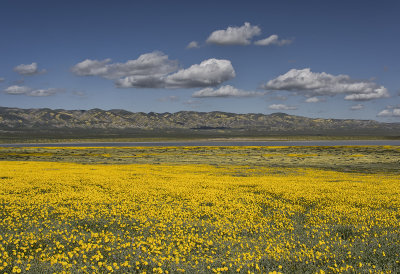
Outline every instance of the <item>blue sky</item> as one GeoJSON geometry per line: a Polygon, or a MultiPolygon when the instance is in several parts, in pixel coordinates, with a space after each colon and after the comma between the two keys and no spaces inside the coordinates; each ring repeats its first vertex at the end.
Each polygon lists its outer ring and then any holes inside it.
{"type": "Polygon", "coordinates": [[[183,110],[208,111],[223,111],[241,113],[265,113],[282,112],[310,117],[371,119],[390,122],[400,122],[400,30],[400,1],[182,1],[34,1],[4,0],[0,10],[0,107],[85,109],[96,108],[151,112],[175,112],[183,110]]]}

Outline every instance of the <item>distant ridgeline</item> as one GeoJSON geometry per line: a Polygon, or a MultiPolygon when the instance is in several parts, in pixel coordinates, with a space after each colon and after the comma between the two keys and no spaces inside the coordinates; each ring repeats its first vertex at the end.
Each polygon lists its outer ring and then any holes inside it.
{"type": "Polygon", "coordinates": [[[181,134],[203,134],[235,136],[288,135],[377,135],[400,136],[400,123],[382,123],[371,120],[333,119],[321,119],[309,118],[281,113],[275,113],[267,115],[261,114],[238,114],[222,112],[205,112],[183,111],[172,113],[154,113],[132,112],[118,109],[108,110],[94,109],[88,110],[38,109],[24,109],[0,107],[0,133],[43,133],[74,134],[78,132],[91,133],[113,133],[118,134],[139,132],[150,135],[161,132],[168,135],[181,134]]]}

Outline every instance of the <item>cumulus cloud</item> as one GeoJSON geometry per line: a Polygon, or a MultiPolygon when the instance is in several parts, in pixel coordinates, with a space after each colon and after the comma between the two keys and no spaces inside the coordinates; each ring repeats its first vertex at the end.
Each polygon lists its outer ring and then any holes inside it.
{"type": "Polygon", "coordinates": [[[116,79],[131,76],[147,76],[151,75],[154,77],[161,76],[169,73],[175,71],[178,67],[177,61],[171,60],[166,55],[161,52],[153,52],[140,55],[138,59],[128,61],[124,63],[110,63],[112,59],[94,60],[87,59],[77,64],[71,68],[71,71],[77,75],[82,76],[98,76],[109,79],[116,79]]]}
{"type": "Polygon", "coordinates": [[[87,59],[77,64],[71,68],[71,71],[77,75],[82,76],[101,76],[106,77],[107,75],[109,63],[111,62],[111,59],[106,59],[101,61],[97,60],[93,60],[87,59]]]}
{"type": "Polygon", "coordinates": [[[141,75],[138,75],[134,76],[130,76],[120,79],[116,80],[115,83],[116,87],[121,88],[164,88],[165,86],[165,80],[163,76],[141,75]]]}
{"type": "Polygon", "coordinates": [[[111,59],[100,60],[85,60],[72,67],[71,71],[77,75],[82,76],[99,76],[108,79],[114,80],[117,87],[122,88],[186,88],[216,86],[236,76],[230,60],[214,59],[209,59],[185,69],[178,70],[178,65],[177,61],[168,59],[168,56],[160,52],[154,52],[141,55],[137,60],[130,60],[125,63],[111,63],[111,59]]]}
{"type": "Polygon", "coordinates": [[[39,70],[36,62],[31,63],[33,64],[21,64],[15,67],[14,66],[14,71],[20,74],[21,75],[28,76],[45,73],[46,71],[45,69],[39,70]]]}
{"type": "Polygon", "coordinates": [[[254,42],[255,45],[263,46],[276,45],[280,46],[287,45],[292,43],[292,40],[286,39],[279,39],[278,35],[274,34],[264,39],[259,40],[254,42]]]}
{"type": "Polygon", "coordinates": [[[43,89],[33,90],[27,93],[26,94],[26,95],[31,96],[38,97],[51,96],[61,92],[63,92],[63,90],[62,89],[50,88],[48,89],[43,89]]]}
{"type": "Polygon", "coordinates": [[[261,29],[257,26],[252,26],[249,22],[245,22],[243,26],[239,27],[229,27],[225,30],[217,30],[211,33],[211,34],[206,41],[208,43],[220,45],[247,45],[251,44],[251,39],[255,36],[260,35],[261,29]]]}
{"type": "Polygon", "coordinates": [[[28,87],[24,86],[12,85],[14,86],[10,86],[4,90],[6,93],[15,95],[22,94],[26,94],[26,93],[31,91],[32,90],[28,87]]]}
{"type": "Polygon", "coordinates": [[[358,105],[354,105],[350,107],[350,110],[354,110],[354,111],[363,109],[364,107],[364,105],[362,104],[356,104],[358,105]]]}
{"type": "Polygon", "coordinates": [[[143,75],[126,77],[117,81],[116,82],[117,87],[126,88],[134,87],[149,88],[190,88],[216,86],[234,77],[235,77],[235,72],[230,61],[229,60],[209,59],[194,65],[186,69],[182,69],[172,74],[166,75],[143,75]]]}
{"type": "Polygon", "coordinates": [[[364,101],[376,99],[385,98],[389,97],[389,94],[386,88],[382,86],[378,87],[377,85],[374,89],[374,87],[371,88],[371,91],[368,91],[364,93],[360,92],[359,94],[352,94],[345,96],[345,100],[364,101]]]}
{"type": "Polygon", "coordinates": [[[1,77],[0,78],[0,83],[5,81],[5,78],[1,77]]]}
{"type": "Polygon", "coordinates": [[[199,48],[200,47],[197,41],[191,41],[187,46],[186,48],[189,49],[195,48],[199,48]]]}
{"type": "Polygon", "coordinates": [[[52,88],[46,89],[39,89],[35,90],[29,87],[26,86],[22,86],[14,85],[9,87],[4,90],[7,94],[16,95],[22,95],[33,96],[38,97],[55,95],[55,94],[64,91],[61,89],[52,88]]]}
{"type": "Polygon", "coordinates": [[[322,101],[320,98],[316,97],[312,97],[308,98],[304,101],[307,103],[317,103],[322,101]]]}
{"type": "Polygon", "coordinates": [[[221,87],[217,89],[211,88],[206,88],[198,91],[192,94],[192,97],[196,98],[213,97],[250,97],[255,96],[264,95],[264,93],[258,92],[241,90],[234,87],[230,85],[226,85],[221,87]]]}
{"type": "Polygon", "coordinates": [[[204,61],[199,64],[192,65],[192,66],[186,69],[182,69],[177,72],[173,74],[168,76],[165,81],[167,87],[174,88],[186,88],[205,87],[216,86],[222,83],[235,77],[236,76],[234,68],[229,60],[220,59],[216,59],[212,58],[204,61]]]}
{"type": "Polygon", "coordinates": [[[384,86],[380,86],[374,82],[351,79],[348,75],[332,75],[324,72],[320,73],[311,72],[310,68],[300,69],[301,70],[292,69],[286,73],[271,80],[262,86],[265,90],[284,90],[292,92],[296,92],[305,96],[333,96],[339,94],[345,94],[345,100],[363,101],[381,98],[389,97],[389,93],[384,86]]]}
{"type": "Polygon", "coordinates": [[[273,104],[268,106],[269,109],[278,110],[295,110],[298,108],[294,106],[290,106],[283,104],[273,104]]]}
{"type": "Polygon", "coordinates": [[[396,106],[394,107],[392,106],[388,106],[388,107],[377,114],[378,117],[400,117],[400,106],[396,106]]]}

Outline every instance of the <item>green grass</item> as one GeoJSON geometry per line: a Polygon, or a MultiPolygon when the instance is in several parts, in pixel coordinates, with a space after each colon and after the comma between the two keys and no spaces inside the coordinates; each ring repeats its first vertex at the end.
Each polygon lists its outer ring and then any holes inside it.
{"type": "Polygon", "coordinates": [[[400,135],[393,133],[386,135],[382,135],[374,132],[356,135],[351,133],[347,134],[343,134],[332,132],[328,134],[300,134],[295,132],[283,134],[279,134],[263,131],[239,130],[228,129],[220,130],[180,130],[176,129],[168,130],[139,130],[107,132],[108,131],[86,131],[71,129],[71,131],[66,131],[60,130],[40,132],[32,130],[32,132],[28,131],[17,132],[13,131],[8,132],[4,131],[0,131],[0,143],[37,143],[90,142],[140,142],[187,141],[218,140],[224,141],[228,140],[275,141],[326,140],[400,140],[400,135]]]}
{"type": "Polygon", "coordinates": [[[380,173],[385,172],[396,173],[400,172],[400,147],[394,146],[297,146],[293,147],[211,147],[163,147],[96,147],[80,149],[66,147],[62,148],[23,147],[17,148],[0,148],[0,160],[49,161],[64,162],[115,164],[207,164],[219,166],[233,165],[256,166],[314,168],[350,172],[380,173]]]}

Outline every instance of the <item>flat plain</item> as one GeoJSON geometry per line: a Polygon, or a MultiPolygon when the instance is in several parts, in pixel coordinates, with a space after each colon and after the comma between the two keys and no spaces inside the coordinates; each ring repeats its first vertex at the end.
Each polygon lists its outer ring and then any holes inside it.
{"type": "Polygon", "coordinates": [[[0,148],[0,272],[15,273],[185,273],[266,273],[270,272],[295,273],[400,273],[400,146],[223,147],[189,147],[39,147],[0,148]]]}

